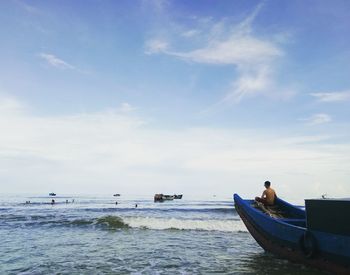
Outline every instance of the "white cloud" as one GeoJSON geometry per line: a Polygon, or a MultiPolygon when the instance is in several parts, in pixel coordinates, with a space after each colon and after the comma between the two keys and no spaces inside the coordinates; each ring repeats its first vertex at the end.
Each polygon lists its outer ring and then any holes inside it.
{"type": "Polygon", "coordinates": [[[208,46],[189,52],[184,53],[178,52],[166,52],[169,54],[188,60],[200,63],[235,65],[239,67],[263,64],[267,61],[274,57],[282,55],[282,52],[270,42],[257,39],[253,37],[238,35],[239,36],[234,35],[223,41],[210,41],[208,46]]]}
{"type": "MultiPolygon", "coordinates": [[[[35,192],[82,193],[110,193],[114,192],[150,195],[156,192],[182,192],[195,195],[224,194],[229,198],[234,191],[250,196],[260,192],[261,183],[268,178],[272,180],[280,194],[285,197],[297,197],[314,196],[326,193],[333,195],[344,195],[336,192],[334,186],[328,188],[330,180],[336,178],[340,185],[339,190],[350,192],[350,187],[346,183],[348,179],[350,167],[350,144],[336,144],[329,146],[327,138],[318,136],[285,137],[272,133],[212,128],[186,128],[174,130],[155,128],[136,116],[121,112],[119,107],[115,112],[107,111],[61,116],[38,117],[29,113],[24,109],[17,113],[8,112],[12,108],[17,109],[24,104],[9,104],[1,98],[0,106],[11,106],[0,110],[0,192],[35,192]]],[[[121,106],[129,110],[130,104],[125,104],[121,106]]]]}
{"type": "Polygon", "coordinates": [[[316,93],[311,93],[310,95],[316,98],[318,101],[323,102],[335,102],[350,101],[350,91],[340,91],[338,92],[334,92],[316,93]]]}
{"type": "Polygon", "coordinates": [[[52,66],[63,69],[76,69],[74,66],[59,58],[51,54],[45,53],[40,53],[39,56],[43,59],[49,64],[52,66]]]}
{"type": "Polygon", "coordinates": [[[308,118],[302,119],[301,120],[306,122],[308,124],[313,125],[317,125],[331,122],[332,120],[331,116],[327,114],[321,113],[317,114],[315,114],[308,118]]]}
{"type": "Polygon", "coordinates": [[[12,97],[0,97],[0,114],[2,114],[4,116],[12,115],[20,113],[24,108],[23,103],[22,105],[19,101],[12,97]]]}
{"type": "Polygon", "coordinates": [[[145,49],[145,53],[148,54],[154,54],[159,53],[166,52],[166,51],[168,47],[168,43],[165,41],[157,39],[153,39],[148,41],[147,41],[145,49]]]}
{"type": "Polygon", "coordinates": [[[137,109],[136,108],[132,106],[128,103],[127,102],[123,102],[120,107],[119,109],[121,112],[128,113],[133,111],[137,109]]]}
{"type": "MultiPolygon", "coordinates": [[[[252,24],[262,7],[260,3],[251,14],[238,24],[232,27],[230,22],[226,19],[218,22],[207,21],[202,27],[195,30],[182,31],[180,35],[188,34],[190,36],[200,33],[203,42],[202,46],[188,51],[179,51],[175,49],[168,44],[159,39],[151,40],[146,43],[147,47],[146,54],[165,54],[179,58],[187,61],[206,64],[219,65],[231,65],[236,69],[237,77],[232,81],[231,88],[221,102],[238,102],[244,98],[260,95],[281,98],[287,98],[293,95],[289,89],[283,89],[276,84],[275,77],[276,68],[275,64],[285,53],[278,44],[272,39],[268,37],[264,37],[254,34],[252,24]],[[288,93],[287,97],[281,94],[288,93]]],[[[197,19],[198,22],[202,20],[197,19]]]]}
{"type": "MultiPolygon", "coordinates": [[[[230,24],[224,20],[220,22],[212,24],[205,33],[209,34],[204,47],[187,52],[180,52],[167,50],[168,44],[158,40],[151,40],[152,44],[154,44],[154,48],[161,48],[162,52],[195,62],[202,63],[228,65],[235,65],[239,67],[247,66],[251,67],[255,65],[264,64],[274,58],[283,55],[283,51],[268,39],[265,40],[257,37],[251,34],[251,25],[261,8],[260,4],[248,17],[236,26],[230,28],[225,25],[230,24]]],[[[182,34],[192,35],[203,31],[192,29],[182,33],[182,34]]],[[[157,51],[152,52],[157,54],[157,51]]]]}
{"type": "Polygon", "coordinates": [[[181,35],[188,38],[191,38],[199,34],[200,34],[200,30],[192,29],[190,30],[188,30],[182,33],[181,35]]]}
{"type": "Polygon", "coordinates": [[[247,73],[241,75],[237,80],[232,83],[232,91],[227,94],[223,101],[234,101],[238,102],[244,97],[250,96],[254,96],[257,91],[264,91],[268,87],[272,87],[271,79],[270,75],[271,75],[270,69],[267,67],[260,67],[257,72],[251,74],[247,73]]]}

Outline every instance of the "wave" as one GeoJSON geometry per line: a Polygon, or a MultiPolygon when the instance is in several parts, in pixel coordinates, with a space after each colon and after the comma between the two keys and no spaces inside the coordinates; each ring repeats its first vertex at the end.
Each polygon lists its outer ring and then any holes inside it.
{"type": "Polygon", "coordinates": [[[247,231],[242,221],[240,220],[214,220],[184,219],[172,218],[168,219],[164,218],[144,217],[124,217],[123,221],[133,228],[143,228],[159,230],[175,229],[180,230],[195,230],[212,231],[235,232],[245,232],[247,231]]]}
{"type": "Polygon", "coordinates": [[[105,224],[109,227],[108,228],[114,229],[121,228],[129,228],[129,225],[123,221],[123,219],[117,216],[107,216],[99,218],[96,220],[96,224],[105,224]]]}
{"type": "Polygon", "coordinates": [[[176,212],[197,213],[225,213],[237,215],[237,213],[235,209],[231,207],[232,208],[139,208],[135,209],[134,207],[132,208],[125,208],[112,207],[108,208],[89,208],[81,209],[87,212],[122,212],[148,212],[152,211],[153,213],[160,212],[160,213],[167,212],[175,213],[176,212]]]}
{"type": "Polygon", "coordinates": [[[112,230],[117,229],[127,229],[132,228],[139,229],[162,230],[194,230],[211,231],[234,232],[247,232],[246,228],[241,220],[223,219],[220,220],[216,219],[192,219],[170,218],[144,217],[133,217],[129,216],[123,217],[111,215],[103,216],[98,218],[86,219],[70,219],[61,217],[47,216],[30,216],[10,215],[6,217],[4,216],[0,216],[4,222],[0,225],[17,226],[91,226],[97,228],[112,230]]]}

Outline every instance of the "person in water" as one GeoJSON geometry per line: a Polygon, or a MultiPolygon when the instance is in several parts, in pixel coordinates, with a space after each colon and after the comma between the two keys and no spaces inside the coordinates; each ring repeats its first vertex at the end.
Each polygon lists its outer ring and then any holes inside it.
{"type": "Polygon", "coordinates": [[[275,190],[270,187],[271,185],[272,184],[268,181],[265,181],[264,185],[266,189],[265,188],[264,192],[263,192],[261,197],[257,197],[254,199],[258,202],[260,202],[267,206],[269,206],[274,205],[275,201],[275,200],[277,197],[275,190]]]}

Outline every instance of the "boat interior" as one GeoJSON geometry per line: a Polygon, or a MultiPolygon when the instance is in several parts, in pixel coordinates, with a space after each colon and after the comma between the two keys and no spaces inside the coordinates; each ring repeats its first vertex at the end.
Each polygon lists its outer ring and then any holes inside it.
{"type": "Polygon", "coordinates": [[[306,227],[305,211],[299,207],[294,206],[278,198],[273,206],[267,206],[261,203],[257,202],[253,200],[250,202],[251,206],[269,216],[272,218],[277,219],[282,222],[290,224],[295,226],[302,227],[306,227]]]}

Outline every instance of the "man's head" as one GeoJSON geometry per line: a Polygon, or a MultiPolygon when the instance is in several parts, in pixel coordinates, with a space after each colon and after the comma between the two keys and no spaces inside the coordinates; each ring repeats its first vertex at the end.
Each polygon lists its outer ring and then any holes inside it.
{"type": "Polygon", "coordinates": [[[271,184],[270,181],[265,181],[264,186],[267,188],[269,188],[271,184]]]}

